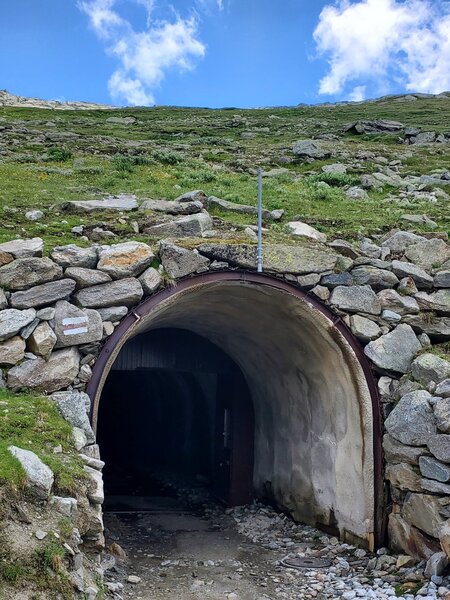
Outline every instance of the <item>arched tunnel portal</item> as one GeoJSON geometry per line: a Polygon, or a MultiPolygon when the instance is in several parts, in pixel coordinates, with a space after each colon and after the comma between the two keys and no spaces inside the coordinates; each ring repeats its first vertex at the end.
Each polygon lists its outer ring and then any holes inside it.
{"type": "Polygon", "coordinates": [[[178,465],[211,478],[216,491],[231,504],[239,504],[256,497],[274,502],[295,519],[339,534],[343,539],[373,548],[383,542],[383,500],[380,421],[377,391],[371,369],[358,343],[344,323],[317,299],[281,279],[254,273],[231,271],[200,275],[183,280],[153,295],[128,314],[107,341],[95,365],[88,391],[92,401],[92,420],[103,453],[103,440],[117,439],[122,430],[134,432],[117,453],[128,453],[128,461],[147,463],[162,447],[165,464],[178,465]]]}

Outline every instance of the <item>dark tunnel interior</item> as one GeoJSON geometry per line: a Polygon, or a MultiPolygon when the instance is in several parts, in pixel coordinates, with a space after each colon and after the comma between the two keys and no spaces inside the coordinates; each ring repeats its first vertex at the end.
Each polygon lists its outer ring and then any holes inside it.
{"type": "Polygon", "coordinates": [[[105,464],[104,475],[106,498],[106,509],[115,507],[120,499],[131,497],[147,498],[166,494],[166,482],[183,482],[187,485],[204,485],[220,500],[229,505],[246,503],[252,499],[253,453],[254,424],[252,403],[249,390],[242,372],[229,356],[205,338],[183,329],[158,329],[139,335],[126,343],[115,362],[104,387],[100,404],[98,438],[105,464]]]}

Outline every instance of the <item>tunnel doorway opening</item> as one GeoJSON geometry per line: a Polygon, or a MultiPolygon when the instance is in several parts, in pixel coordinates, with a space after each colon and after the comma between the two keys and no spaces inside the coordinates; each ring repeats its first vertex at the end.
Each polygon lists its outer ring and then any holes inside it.
{"type": "Polygon", "coordinates": [[[249,503],[253,497],[253,455],[254,421],[250,392],[242,372],[230,357],[219,348],[203,337],[185,330],[164,328],[152,331],[135,337],[126,344],[117,358],[105,384],[100,405],[98,439],[105,463],[104,478],[106,497],[105,509],[115,510],[128,507],[151,510],[179,486],[205,487],[215,499],[229,506],[249,503]]]}
{"type": "Polygon", "coordinates": [[[372,549],[382,545],[385,538],[385,521],[380,412],[376,381],[362,349],[343,320],[316,298],[279,278],[247,272],[213,272],[184,279],[152,296],[131,311],[110,336],[96,362],[88,389],[92,402],[92,423],[99,436],[101,454],[104,420],[99,419],[99,412],[107,417],[107,403],[102,393],[121,353],[129,342],[161,329],[185,330],[209,341],[237,365],[245,380],[252,400],[254,416],[254,444],[253,493],[256,498],[269,501],[296,520],[339,535],[342,540],[372,549]]]}

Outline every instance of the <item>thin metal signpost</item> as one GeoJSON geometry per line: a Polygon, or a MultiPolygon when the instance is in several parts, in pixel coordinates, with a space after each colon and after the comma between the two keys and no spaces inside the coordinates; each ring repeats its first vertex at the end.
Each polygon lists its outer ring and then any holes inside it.
{"type": "Polygon", "coordinates": [[[263,268],[263,262],[262,239],[262,170],[260,167],[258,170],[258,206],[257,204],[258,222],[257,226],[258,230],[257,257],[257,272],[262,274],[263,268]]]}

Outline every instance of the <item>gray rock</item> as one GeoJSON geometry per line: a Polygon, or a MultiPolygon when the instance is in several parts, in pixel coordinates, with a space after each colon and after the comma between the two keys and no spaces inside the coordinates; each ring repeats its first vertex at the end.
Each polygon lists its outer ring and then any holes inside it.
{"type": "Polygon", "coordinates": [[[82,310],[66,301],[61,301],[56,304],[54,323],[54,328],[57,340],[56,347],[59,348],[87,344],[100,341],[102,338],[103,329],[101,316],[97,311],[90,309],[86,309],[82,310]]]}
{"type": "Polygon", "coordinates": [[[327,239],[327,236],[316,229],[305,223],[300,221],[291,221],[286,224],[286,228],[287,232],[291,235],[295,237],[301,237],[325,243],[327,239]]]}
{"type": "Polygon", "coordinates": [[[75,290],[76,282],[70,279],[64,279],[47,283],[30,288],[24,291],[17,291],[11,295],[11,306],[18,309],[35,308],[53,303],[57,301],[69,298],[72,293],[75,290]]]}
{"type": "Polygon", "coordinates": [[[175,202],[181,202],[179,203],[188,202],[199,201],[203,204],[205,204],[207,200],[207,195],[201,190],[194,190],[192,191],[186,192],[175,198],[175,202]]]}
{"type": "Polygon", "coordinates": [[[55,310],[53,307],[46,307],[48,308],[43,308],[36,311],[36,316],[39,320],[44,321],[50,321],[54,318],[55,310]]]}
{"type": "Polygon", "coordinates": [[[380,328],[375,322],[360,315],[352,315],[350,318],[350,326],[353,333],[357,338],[364,342],[372,341],[378,338],[382,333],[380,328]]]}
{"type": "Polygon", "coordinates": [[[404,252],[409,246],[422,242],[427,241],[423,236],[420,236],[410,232],[402,231],[398,231],[391,235],[382,243],[382,247],[387,247],[391,252],[396,253],[404,252]]]}
{"type": "Polygon", "coordinates": [[[0,366],[12,366],[16,364],[24,358],[25,350],[25,342],[22,337],[16,336],[7,340],[0,344],[0,366]]]}
{"type": "Polygon", "coordinates": [[[74,517],[76,513],[77,507],[77,499],[69,497],[65,497],[53,496],[51,499],[50,504],[61,514],[67,517],[74,517]]]}
{"type": "Polygon", "coordinates": [[[424,145],[435,142],[436,137],[436,133],[434,132],[420,132],[415,136],[411,138],[410,143],[418,145],[424,145]]]}
{"type": "Polygon", "coordinates": [[[42,462],[40,458],[33,452],[14,446],[9,446],[8,450],[20,463],[25,472],[27,480],[27,486],[32,494],[39,499],[45,500],[49,497],[54,481],[54,475],[50,468],[42,462]]]}
{"type": "Polygon", "coordinates": [[[50,355],[56,343],[57,339],[55,333],[48,323],[45,321],[37,325],[35,329],[28,339],[27,343],[29,350],[38,356],[46,357],[50,355]]]}
{"type": "Polygon", "coordinates": [[[400,280],[398,287],[397,285],[397,290],[400,294],[412,296],[418,293],[418,289],[414,281],[411,277],[405,277],[400,280]]]}
{"type": "Polygon", "coordinates": [[[428,560],[425,569],[424,573],[426,577],[430,578],[434,576],[441,576],[444,572],[449,563],[449,561],[445,553],[445,552],[434,553],[428,560]]]}
{"type": "Polygon", "coordinates": [[[115,307],[104,308],[100,308],[96,311],[101,315],[102,321],[109,321],[114,322],[119,321],[123,318],[128,314],[128,308],[125,306],[117,306],[115,307]]]}
{"type": "Polygon", "coordinates": [[[439,430],[445,433],[450,433],[450,398],[438,398],[434,405],[434,413],[436,421],[437,426],[439,430]]]}
{"type": "Polygon", "coordinates": [[[434,458],[426,456],[422,456],[419,460],[419,466],[423,477],[428,479],[432,479],[443,483],[447,483],[450,479],[450,467],[440,462],[434,458]]]}
{"type": "Polygon", "coordinates": [[[66,246],[58,246],[53,249],[51,253],[51,257],[53,261],[60,265],[65,269],[69,267],[78,267],[92,269],[96,267],[98,258],[97,252],[97,248],[93,247],[85,248],[80,247],[74,244],[71,244],[66,246]]]}
{"type": "Polygon", "coordinates": [[[95,443],[95,435],[92,429],[85,406],[91,403],[88,395],[82,392],[74,391],[69,391],[67,392],[59,392],[55,393],[50,396],[51,400],[54,401],[64,419],[74,427],[76,427],[84,432],[88,443],[95,443]]]}
{"type": "Polygon", "coordinates": [[[416,316],[412,315],[408,315],[403,318],[403,322],[408,324],[418,333],[425,333],[433,340],[443,341],[450,339],[450,318],[446,317],[438,318],[436,317],[428,318],[421,314],[416,316]]]}
{"type": "Polygon", "coordinates": [[[135,123],[137,119],[136,118],[131,116],[126,116],[128,117],[110,117],[106,119],[106,123],[116,124],[121,125],[130,125],[135,123]]]}
{"type": "Polygon", "coordinates": [[[90,479],[90,484],[88,488],[87,495],[90,501],[94,504],[103,504],[104,500],[104,494],[103,479],[101,473],[97,470],[85,464],[84,470],[88,475],[90,479]]]}
{"type": "MultiPolygon", "coordinates": [[[[316,286],[321,281],[321,277],[319,274],[313,273],[312,274],[300,276],[297,277],[297,281],[300,286],[306,288],[306,289],[310,289],[316,286]]],[[[212,269],[212,264],[211,267],[212,269]]]]}
{"type": "MultiPolygon", "coordinates": [[[[222,211],[241,214],[257,215],[257,207],[244,204],[236,203],[218,198],[214,196],[210,196],[207,201],[208,208],[213,208],[218,209],[222,211]]],[[[264,221],[276,220],[271,218],[271,212],[263,208],[262,216],[264,221]]]]}
{"type": "Polygon", "coordinates": [[[400,220],[415,224],[423,225],[431,229],[434,229],[438,227],[438,224],[434,221],[430,219],[427,215],[423,214],[418,215],[416,214],[405,214],[400,217],[400,220]]]}
{"type": "Polygon", "coordinates": [[[436,426],[432,408],[430,404],[432,397],[429,393],[423,390],[418,390],[405,395],[400,400],[386,419],[385,424],[386,431],[395,439],[404,444],[411,446],[422,446],[426,445],[432,436],[436,434],[436,426]]]}
{"type": "Polygon", "coordinates": [[[73,201],[66,202],[59,205],[59,209],[65,212],[72,213],[89,213],[99,211],[111,211],[116,212],[137,210],[139,208],[139,204],[134,196],[121,195],[117,197],[111,197],[99,200],[73,201]]]}
{"type": "Polygon", "coordinates": [[[449,377],[450,379],[450,362],[447,361],[431,353],[426,353],[419,356],[412,362],[412,367],[411,367],[413,378],[427,386],[431,380],[438,383],[449,377]]]}
{"type": "Polygon", "coordinates": [[[381,255],[382,251],[381,247],[373,243],[368,241],[363,241],[360,246],[360,250],[363,255],[371,258],[378,259],[381,255]]]}
{"type": "Polygon", "coordinates": [[[357,250],[355,250],[351,244],[345,240],[336,239],[328,244],[328,246],[339,253],[352,259],[358,258],[359,254],[357,250]]]}
{"type": "Polygon", "coordinates": [[[99,259],[97,269],[108,274],[114,279],[119,279],[129,277],[136,277],[142,273],[151,263],[155,257],[151,247],[144,243],[130,241],[102,248],[99,253],[99,259]]]}
{"type": "Polygon", "coordinates": [[[356,285],[362,286],[363,285],[370,285],[375,290],[379,290],[394,287],[399,281],[395,274],[390,271],[376,268],[371,266],[359,266],[350,271],[356,285]]]}
{"type": "Polygon", "coordinates": [[[420,560],[424,558],[428,558],[434,553],[440,550],[439,544],[437,542],[406,521],[400,514],[391,513],[389,516],[389,522],[388,533],[391,546],[395,549],[401,550],[415,557],[420,560]]]}
{"type": "Polygon", "coordinates": [[[445,484],[434,480],[422,478],[420,481],[421,486],[423,490],[429,492],[442,495],[450,495],[450,485],[445,484]]]}
{"type": "Polygon", "coordinates": [[[22,258],[0,267],[0,286],[10,290],[22,290],[33,286],[37,284],[42,284],[59,279],[63,276],[62,268],[48,258],[22,258]]]}
{"type": "Polygon", "coordinates": [[[30,210],[32,211],[27,211],[25,214],[25,218],[28,220],[33,221],[37,221],[41,220],[44,216],[43,212],[39,210],[30,210]]]}
{"type": "MultiPolygon", "coordinates": [[[[383,436],[383,449],[386,462],[395,464],[404,463],[418,465],[419,457],[422,456],[425,450],[421,447],[416,447],[408,446],[398,442],[397,440],[387,433],[383,436]]],[[[432,435],[429,440],[433,439],[432,435]]],[[[441,436],[433,436],[437,438],[441,436]]]]}
{"type": "Polygon", "coordinates": [[[120,280],[85,288],[77,292],[74,296],[77,303],[84,307],[91,308],[102,308],[114,306],[134,306],[140,301],[143,295],[142,287],[139,281],[133,278],[127,278],[120,280]]]}
{"type": "Polygon", "coordinates": [[[450,246],[440,239],[432,238],[410,246],[406,249],[405,256],[413,263],[427,270],[431,270],[433,267],[441,265],[450,259],[450,246]]]}
{"type": "MultiPolygon", "coordinates": [[[[292,246],[277,244],[272,245],[266,244],[263,249],[263,256],[264,270],[268,272],[283,273],[291,273],[297,275],[301,275],[313,273],[321,273],[334,270],[339,256],[320,244],[309,246],[298,245],[292,246]]],[[[244,244],[203,244],[199,246],[199,252],[212,260],[226,261],[233,266],[252,269],[256,268],[256,246],[244,244]]]]}
{"type": "Polygon", "coordinates": [[[436,395],[442,397],[446,398],[450,397],[450,378],[449,378],[442,381],[438,385],[435,391],[436,395]]]}
{"type": "Polygon", "coordinates": [[[162,277],[158,270],[150,266],[139,278],[141,284],[145,295],[151,295],[160,288],[163,282],[162,277]]]}
{"type": "Polygon", "coordinates": [[[383,310],[391,310],[401,315],[410,314],[419,314],[419,307],[416,300],[411,297],[398,294],[395,290],[390,289],[386,289],[377,294],[383,310]]]}
{"type": "Polygon", "coordinates": [[[0,252],[5,252],[12,255],[16,259],[21,258],[40,257],[42,256],[44,244],[41,238],[26,239],[28,240],[18,239],[0,244],[0,252]]]}
{"type": "Polygon", "coordinates": [[[178,201],[158,200],[149,199],[144,201],[140,206],[140,210],[150,210],[156,212],[160,212],[171,215],[187,215],[199,213],[203,210],[203,206],[202,202],[198,200],[181,202],[178,201]]]}
{"type": "Polygon", "coordinates": [[[422,531],[435,538],[439,538],[439,531],[444,521],[440,514],[440,508],[439,499],[434,496],[423,494],[408,494],[404,502],[403,513],[405,520],[422,531]]]}
{"type": "Polygon", "coordinates": [[[424,310],[428,310],[436,312],[437,314],[450,315],[450,289],[442,289],[434,293],[428,294],[425,292],[418,292],[415,297],[420,307],[424,310]]]}
{"type": "Polygon", "coordinates": [[[0,341],[4,341],[14,336],[21,331],[21,330],[34,321],[37,312],[33,309],[30,309],[22,311],[15,309],[8,309],[0,311],[0,341]]]}
{"type": "Polygon", "coordinates": [[[332,289],[339,286],[350,286],[354,283],[352,275],[347,272],[342,273],[333,273],[324,275],[320,280],[320,284],[329,288],[332,289]]]}
{"type": "Polygon", "coordinates": [[[448,270],[443,270],[437,273],[434,278],[434,286],[438,288],[450,288],[450,270],[446,269],[448,270]]]}
{"type": "Polygon", "coordinates": [[[170,278],[175,279],[187,276],[196,272],[202,272],[208,269],[210,263],[209,259],[194,251],[182,248],[163,241],[160,245],[160,257],[164,269],[170,278]]]}
{"type": "Polygon", "coordinates": [[[330,292],[327,288],[323,286],[317,285],[310,291],[321,300],[323,301],[327,301],[328,300],[330,296],[330,292]]]}
{"type": "Polygon", "coordinates": [[[72,279],[76,282],[77,289],[97,285],[111,281],[112,279],[107,273],[93,269],[78,267],[68,267],[65,272],[65,277],[72,279]]]}
{"type": "Polygon", "coordinates": [[[295,155],[301,158],[307,158],[320,159],[328,157],[330,154],[319,141],[310,139],[304,139],[296,142],[293,146],[292,150],[295,155]]]}
{"type": "Polygon", "coordinates": [[[379,315],[381,312],[381,305],[376,295],[370,286],[339,286],[333,290],[330,301],[331,304],[342,310],[352,312],[358,312],[375,315],[379,315]]]}
{"type": "Polygon", "coordinates": [[[343,164],[339,163],[335,163],[335,164],[326,165],[322,167],[322,172],[326,173],[337,174],[346,174],[347,172],[347,166],[343,164]]]}
{"type": "Polygon", "coordinates": [[[8,308],[8,301],[6,297],[5,292],[0,287],[0,310],[4,310],[4,309],[8,308]]]}
{"type": "Polygon", "coordinates": [[[397,276],[401,278],[409,277],[412,278],[416,285],[420,289],[430,289],[433,285],[433,278],[423,269],[414,264],[396,260],[392,261],[392,269],[397,276]]]}
{"type": "Polygon", "coordinates": [[[205,211],[198,214],[190,215],[160,224],[151,226],[144,229],[144,233],[151,236],[164,236],[177,238],[180,237],[201,237],[207,231],[213,229],[213,222],[209,214],[205,211]]]}
{"type": "Polygon", "coordinates": [[[390,481],[391,485],[403,491],[412,491],[418,492],[422,491],[420,484],[420,476],[408,463],[399,463],[393,465],[389,464],[387,465],[385,475],[386,475],[386,479],[390,481]]]}
{"type": "Polygon", "coordinates": [[[357,201],[364,201],[369,199],[369,196],[367,192],[363,189],[359,187],[355,186],[352,186],[354,187],[350,187],[346,192],[346,195],[349,199],[357,201]]]}
{"type": "Polygon", "coordinates": [[[364,352],[374,363],[380,369],[402,373],[406,373],[410,370],[412,361],[417,352],[421,349],[421,345],[415,334],[410,326],[405,324],[399,324],[393,331],[382,336],[365,347],[364,352]]]}
{"type": "Polygon", "coordinates": [[[42,358],[37,358],[33,360],[28,360],[14,367],[9,371],[7,383],[9,388],[15,391],[30,388],[38,391],[49,392],[54,392],[67,387],[72,384],[78,373],[79,369],[79,354],[77,348],[69,348],[67,349],[59,350],[52,353],[47,361],[42,358]]]}

